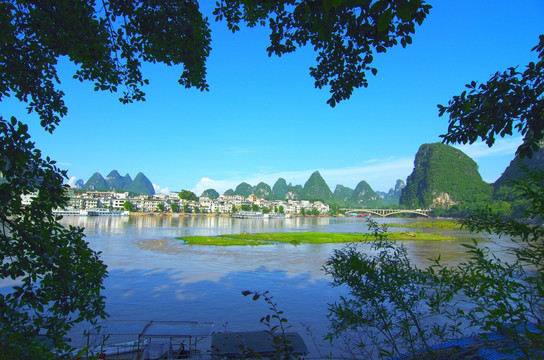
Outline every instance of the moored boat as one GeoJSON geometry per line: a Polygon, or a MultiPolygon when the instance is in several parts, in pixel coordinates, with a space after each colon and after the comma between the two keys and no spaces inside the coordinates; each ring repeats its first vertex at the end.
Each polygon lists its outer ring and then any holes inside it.
{"type": "Polygon", "coordinates": [[[77,209],[56,209],[52,211],[54,215],[67,216],[88,216],[88,212],[87,210],[77,209]]]}
{"type": "Polygon", "coordinates": [[[88,216],[129,216],[131,212],[127,211],[117,211],[103,210],[97,209],[99,210],[88,210],[88,216]]]}
{"type": "Polygon", "coordinates": [[[128,360],[175,359],[204,359],[256,357],[261,358],[277,354],[279,347],[283,343],[289,353],[296,356],[308,354],[308,350],[302,338],[298,333],[290,332],[284,334],[286,340],[282,340],[281,333],[271,333],[266,331],[222,332],[213,332],[214,322],[180,321],[157,321],[128,320],[124,321],[108,321],[96,325],[86,333],[85,354],[77,354],[84,359],[105,359],[128,360]]]}
{"type": "Polygon", "coordinates": [[[266,219],[288,219],[291,217],[290,214],[289,214],[272,213],[268,214],[265,214],[264,217],[266,219]]]}
{"type": "Polygon", "coordinates": [[[232,217],[236,218],[245,219],[262,219],[264,218],[264,214],[262,212],[246,211],[240,211],[233,214],[232,217]]]}

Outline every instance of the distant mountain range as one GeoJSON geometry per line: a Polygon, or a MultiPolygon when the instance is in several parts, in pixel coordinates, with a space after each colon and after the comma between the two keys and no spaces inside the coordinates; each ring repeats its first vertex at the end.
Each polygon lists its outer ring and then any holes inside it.
{"type": "Polygon", "coordinates": [[[100,173],[96,172],[84,183],[81,179],[75,182],[75,187],[87,191],[126,191],[138,194],[142,194],[151,195],[155,194],[153,185],[149,179],[141,172],[137,174],[133,181],[129,173],[122,177],[116,170],[112,170],[105,179],[100,173]]]}
{"type": "MultiPolygon", "coordinates": [[[[398,179],[396,188],[391,190],[387,193],[377,194],[366,181],[361,181],[354,190],[339,184],[333,193],[319,172],[315,170],[303,186],[299,185],[287,184],[285,179],[279,178],[271,188],[268,184],[262,182],[254,186],[244,182],[240,183],[234,190],[230,189],[225,192],[225,195],[240,195],[246,197],[252,194],[270,200],[298,200],[321,201],[330,204],[336,204],[347,207],[373,207],[386,201],[397,205],[404,182],[398,179]]],[[[202,195],[208,194],[216,191],[212,189],[208,189],[202,195]]]]}
{"type": "MultiPolygon", "coordinates": [[[[364,179],[354,189],[338,184],[333,193],[318,171],[313,172],[304,185],[294,185],[279,177],[272,187],[261,181],[255,187],[243,181],[236,188],[225,191],[225,195],[240,195],[246,197],[252,194],[270,200],[297,200],[322,201],[329,204],[336,204],[342,207],[369,208],[380,206],[401,205],[413,208],[447,207],[460,202],[487,201],[493,198],[509,200],[514,195],[507,189],[508,180],[516,179],[523,175],[522,169],[525,165],[530,168],[544,168],[544,153],[543,149],[533,155],[532,159],[520,159],[516,157],[498,180],[493,184],[489,184],[482,180],[475,161],[459,150],[443,143],[422,144],[416,153],[413,170],[405,182],[399,179],[389,192],[375,192],[364,179]]],[[[140,194],[155,194],[153,185],[145,175],[139,172],[133,181],[129,175],[122,176],[114,169],[105,179],[97,172],[86,182],[78,180],[75,185],[84,190],[128,191],[140,194]]],[[[212,198],[220,197],[215,189],[207,189],[200,195],[212,198]]]]}
{"type": "Polygon", "coordinates": [[[354,189],[338,184],[333,193],[318,171],[314,172],[303,186],[288,184],[283,178],[279,178],[271,189],[267,184],[261,183],[254,187],[244,182],[238,185],[235,190],[229,189],[224,194],[248,196],[252,194],[268,199],[319,200],[329,204],[336,204],[342,207],[369,208],[380,206],[401,205],[412,208],[447,207],[462,202],[490,201],[493,197],[497,197],[497,192],[493,190],[502,187],[506,180],[522,176],[521,167],[526,166],[532,168],[544,166],[544,149],[536,153],[532,159],[515,159],[505,171],[495,184],[489,184],[482,180],[476,162],[461,151],[451,146],[440,143],[422,144],[415,157],[413,171],[405,182],[399,179],[389,192],[375,192],[367,182],[363,180],[354,189]]]}

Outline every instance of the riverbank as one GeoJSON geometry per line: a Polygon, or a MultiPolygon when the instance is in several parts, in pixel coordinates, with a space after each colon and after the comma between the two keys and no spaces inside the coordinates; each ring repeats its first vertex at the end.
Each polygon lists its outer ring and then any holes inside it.
{"type": "MultiPolygon", "coordinates": [[[[186,236],[175,238],[189,245],[233,246],[247,246],[268,245],[280,243],[287,243],[295,245],[302,244],[350,243],[370,241],[376,239],[371,233],[337,233],[315,232],[303,232],[301,233],[279,233],[231,234],[212,236],[186,236]]],[[[438,233],[431,234],[427,233],[418,233],[403,231],[385,233],[388,239],[398,241],[408,240],[435,241],[450,241],[457,239],[452,236],[445,236],[438,233]]]]}
{"type": "Polygon", "coordinates": [[[439,229],[456,230],[461,229],[461,225],[458,221],[454,220],[450,220],[448,221],[430,221],[424,222],[402,223],[389,223],[387,226],[390,228],[408,228],[429,229],[439,229]]]}

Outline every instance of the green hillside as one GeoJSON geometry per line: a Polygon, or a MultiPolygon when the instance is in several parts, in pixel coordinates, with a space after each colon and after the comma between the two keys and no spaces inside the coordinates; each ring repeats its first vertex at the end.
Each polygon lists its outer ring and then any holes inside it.
{"type": "Polygon", "coordinates": [[[273,192],[269,185],[263,182],[259,182],[253,189],[253,194],[260,198],[265,198],[263,199],[271,200],[273,197],[273,192]]]}
{"type": "Polygon", "coordinates": [[[348,187],[338,184],[336,187],[333,195],[336,203],[346,206],[350,203],[354,190],[348,187]]]}
{"type": "Polygon", "coordinates": [[[395,185],[395,187],[390,189],[388,193],[382,192],[376,192],[382,199],[382,205],[386,206],[391,205],[399,205],[400,201],[400,197],[402,193],[402,191],[406,185],[404,181],[399,179],[398,179],[395,185]]]}
{"type": "Polygon", "coordinates": [[[211,199],[216,199],[221,195],[214,189],[207,189],[202,192],[201,197],[207,197],[211,199]]]}
{"type": "Polygon", "coordinates": [[[289,200],[300,200],[303,189],[302,185],[289,185],[289,186],[286,193],[285,198],[289,200]]]}
{"type": "Polygon", "coordinates": [[[105,179],[107,185],[109,190],[124,190],[130,188],[131,184],[132,184],[132,180],[129,174],[125,175],[124,177],[119,174],[116,170],[112,170],[107,176],[105,179]]]}
{"type": "Polygon", "coordinates": [[[351,197],[350,202],[353,206],[360,207],[364,207],[371,208],[376,206],[381,203],[381,199],[366,181],[362,180],[355,188],[351,197]]]}
{"type": "Polygon", "coordinates": [[[104,180],[101,174],[97,172],[93,174],[81,188],[84,191],[127,191],[139,194],[151,195],[155,194],[154,187],[147,177],[140,171],[133,181],[129,174],[122,176],[115,170],[112,170],[104,180]]]}
{"type": "Polygon", "coordinates": [[[253,187],[247,183],[246,182],[242,182],[242,183],[238,185],[234,191],[234,195],[240,195],[244,197],[247,197],[253,193],[253,187]]]}
{"type": "Polygon", "coordinates": [[[155,194],[155,191],[153,185],[149,179],[142,173],[141,172],[136,175],[136,176],[132,182],[127,190],[135,193],[142,194],[151,195],[155,194]]]}
{"type": "Polygon", "coordinates": [[[282,200],[285,199],[287,191],[288,191],[288,186],[286,180],[282,178],[279,178],[273,186],[272,188],[273,194],[274,199],[282,200]]]}
{"type": "Polygon", "coordinates": [[[313,201],[320,200],[325,202],[329,202],[334,199],[333,194],[329,187],[321,176],[319,171],[315,171],[310,177],[305,184],[302,190],[301,197],[302,200],[308,200],[313,201]]]}
{"type": "Polygon", "coordinates": [[[477,163],[461,151],[443,143],[423,144],[416,154],[413,171],[407,180],[406,187],[403,189],[399,204],[412,208],[447,207],[459,202],[466,201],[470,202],[490,200],[493,186],[484,182],[479,174],[477,163]]]}
{"type": "Polygon", "coordinates": [[[532,157],[530,158],[525,157],[521,158],[517,155],[510,163],[501,176],[497,179],[493,185],[494,191],[494,199],[503,200],[509,201],[516,200],[516,194],[512,192],[512,187],[511,182],[519,179],[524,176],[524,168],[531,169],[540,169],[544,168],[544,150],[541,146],[541,149],[533,153],[532,157]]]}
{"type": "Polygon", "coordinates": [[[90,191],[102,191],[109,190],[108,185],[105,180],[100,173],[96,172],[87,180],[87,181],[82,188],[83,190],[90,191]]]}

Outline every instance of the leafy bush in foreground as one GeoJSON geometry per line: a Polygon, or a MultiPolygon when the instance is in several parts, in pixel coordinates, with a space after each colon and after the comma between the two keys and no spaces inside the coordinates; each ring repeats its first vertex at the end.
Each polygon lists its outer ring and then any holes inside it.
{"type": "MultiPolygon", "coordinates": [[[[493,234],[510,237],[512,242],[503,253],[496,253],[476,242],[466,245],[468,260],[454,266],[443,265],[438,257],[429,268],[419,269],[410,263],[406,248],[388,240],[385,234],[386,229],[371,222],[376,240],[372,245],[371,251],[363,253],[353,246],[335,251],[324,267],[326,272],[333,276],[333,284],[349,286],[349,296],[330,306],[331,330],[329,339],[347,339],[358,352],[353,355],[392,357],[408,354],[410,358],[420,357],[438,358],[445,355],[442,350],[438,351],[433,345],[477,333],[497,332],[506,335],[506,343],[497,345],[503,352],[515,352],[524,358],[536,358],[544,355],[544,237],[543,217],[544,211],[544,170],[532,170],[515,184],[518,195],[530,200],[523,217],[517,220],[509,219],[490,209],[481,210],[462,222],[471,232],[493,234]],[[511,261],[503,261],[502,255],[508,255],[511,261]]],[[[452,347],[450,357],[458,356],[452,347]]]]}

